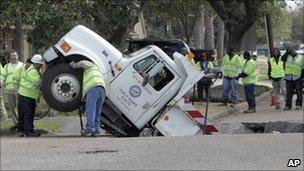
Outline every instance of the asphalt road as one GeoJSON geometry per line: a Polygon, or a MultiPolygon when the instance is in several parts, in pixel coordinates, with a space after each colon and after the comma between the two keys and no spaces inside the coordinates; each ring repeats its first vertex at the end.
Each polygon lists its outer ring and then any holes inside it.
{"type": "Polygon", "coordinates": [[[195,169],[204,170],[209,170],[213,169],[220,170],[226,169],[241,170],[254,170],[261,169],[274,170],[278,169],[285,170],[292,169],[303,170],[303,134],[236,134],[234,135],[215,135],[203,136],[181,137],[157,137],[135,138],[112,138],[106,137],[96,138],[66,137],[14,138],[1,138],[1,170],[13,169],[14,170],[22,169],[39,170],[45,169],[76,170],[80,169],[90,170],[95,169],[152,170],[164,169],[169,170],[178,170],[176,169],[189,170],[195,169]],[[287,168],[287,161],[294,158],[301,159],[302,163],[298,168],[287,168]]]}

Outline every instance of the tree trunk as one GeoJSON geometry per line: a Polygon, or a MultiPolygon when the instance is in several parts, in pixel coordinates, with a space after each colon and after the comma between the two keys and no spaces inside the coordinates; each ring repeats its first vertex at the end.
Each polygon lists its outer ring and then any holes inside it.
{"type": "Polygon", "coordinates": [[[232,30],[228,29],[228,48],[233,48],[236,53],[240,53],[241,51],[241,46],[242,42],[243,34],[239,34],[241,33],[234,31],[236,30],[232,30]]]}
{"type": "Polygon", "coordinates": [[[203,48],[208,49],[214,49],[215,45],[214,47],[214,27],[213,22],[214,18],[212,13],[206,12],[205,15],[205,41],[204,45],[205,47],[203,48]]]}
{"type": "Polygon", "coordinates": [[[218,27],[216,41],[217,57],[217,59],[222,59],[224,54],[224,36],[225,30],[224,23],[220,17],[218,17],[218,27]]]}
{"type": "MultiPolygon", "coordinates": [[[[119,26],[112,35],[109,40],[110,43],[117,48],[121,50],[122,46],[123,43],[127,36],[127,33],[128,35],[130,29],[126,27],[122,26],[119,26]]],[[[130,27],[134,26],[136,24],[132,24],[130,27]]]]}
{"type": "Polygon", "coordinates": [[[271,15],[270,13],[266,15],[265,19],[266,25],[265,23],[266,29],[266,31],[268,43],[269,50],[268,54],[269,56],[273,54],[270,53],[273,52],[274,46],[273,35],[272,22],[271,15]]]}
{"type": "Polygon", "coordinates": [[[21,12],[19,9],[16,14],[15,27],[15,31],[14,38],[15,42],[13,46],[14,50],[16,50],[19,56],[19,60],[21,61],[25,61],[23,59],[23,51],[22,47],[23,43],[23,32],[22,25],[23,27],[21,12]]]}
{"type": "Polygon", "coordinates": [[[205,33],[204,20],[204,8],[203,3],[200,7],[200,15],[198,17],[197,22],[194,29],[192,38],[193,40],[193,46],[198,49],[203,49],[204,47],[204,37],[205,33]]]}

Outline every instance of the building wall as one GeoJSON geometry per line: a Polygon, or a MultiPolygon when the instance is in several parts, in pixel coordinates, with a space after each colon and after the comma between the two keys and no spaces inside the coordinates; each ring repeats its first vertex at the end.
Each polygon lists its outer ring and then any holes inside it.
{"type": "MultiPolygon", "coordinates": [[[[4,27],[0,28],[0,33],[1,45],[1,49],[4,53],[8,54],[8,52],[10,52],[14,46],[13,43],[14,43],[13,39],[14,35],[14,27],[10,27],[9,29],[7,28],[2,28],[4,27]]],[[[27,42],[26,38],[26,34],[23,35],[23,42],[22,49],[21,49],[24,61],[21,62],[23,62],[29,57],[33,55],[33,48],[31,44],[27,42]]],[[[26,30],[24,30],[24,34],[26,32],[26,30]]],[[[8,61],[8,58],[7,59],[8,61]]]]}
{"type": "Polygon", "coordinates": [[[136,23],[134,27],[134,31],[129,34],[133,37],[132,38],[142,39],[147,37],[145,36],[147,35],[146,32],[145,23],[144,19],[143,14],[141,11],[138,15],[138,23],[136,23]]]}

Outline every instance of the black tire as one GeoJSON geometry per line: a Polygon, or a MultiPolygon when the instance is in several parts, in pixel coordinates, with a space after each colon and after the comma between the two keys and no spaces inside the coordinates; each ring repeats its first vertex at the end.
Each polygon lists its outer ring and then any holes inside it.
{"type": "Polygon", "coordinates": [[[45,100],[51,108],[52,108],[58,111],[67,112],[73,111],[77,109],[81,106],[82,93],[82,80],[83,70],[71,68],[68,64],[63,63],[58,65],[54,66],[47,70],[43,77],[42,86],[42,93],[45,100]],[[61,96],[64,98],[72,98],[66,100],[60,101],[60,99],[56,98],[56,94],[54,93],[55,85],[58,87],[57,95],[58,97],[59,92],[65,92],[62,94],[69,94],[69,97],[65,97],[61,96]],[[60,79],[64,76],[68,76],[72,78],[73,78],[73,82],[77,83],[77,86],[71,84],[67,84],[67,83],[61,80],[58,84],[59,79],[60,79]],[[78,89],[77,93],[73,92],[73,87],[77,87],[74,89],[78,89]],[[68,88],[66,88],[66,85],[68,85],[68,88]],[[71,93],[73,95],[70,95],[70,91],[71,93]],[[61,82],[61,86],[59,85],[61,82]]]}

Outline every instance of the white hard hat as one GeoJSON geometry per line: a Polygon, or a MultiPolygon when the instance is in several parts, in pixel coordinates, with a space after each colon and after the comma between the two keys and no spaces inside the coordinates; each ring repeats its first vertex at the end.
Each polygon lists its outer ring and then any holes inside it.
{"type": "Polygon", "coordinates": [[[35,64],[43,64],[43,59],[41,55],[40,54],[36,54],[32,57],[31,62],[33,62],[35,64]]]}

